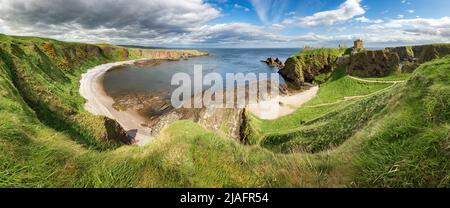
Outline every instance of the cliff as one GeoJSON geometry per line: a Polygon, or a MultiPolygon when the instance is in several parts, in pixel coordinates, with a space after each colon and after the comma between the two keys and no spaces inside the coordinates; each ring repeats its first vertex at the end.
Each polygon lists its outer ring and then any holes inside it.
{"type": "Polygon", "coordinates": [[[279,72],[291,86],[300,87],[308,83],[320,83],[326,80],[336,65],[344,65],[348,66],[348,74],[355,76],[366,77],[381,77],[389,75],[393,73],[402,72],[409,73],[413,71],[423,63],[439,58],[442,58],[450,54],[450,44],[430,44],[432,45],[409,46],[387,48],[384,50],[368,51],[364,51],[348,56],[343,56],[346,49],[319,49],[303,51],[290,58],[286,62],[286,66],[279,72]]]}
{"type": "Polygon", "coordinates": [[[445,56],[450,54],[450,44],[430,44],[430,45],[408,46],[397,47],[391,48],[387,48],[386,50],[397,53],[402,61],[416,61],[419,63],[424,63],[433,60],[433,59],[445,57],[445,56]]]}
{"type": "Polygon", "coordinates": [[[394,72],[398,72],[400,69],[400,59],[398,54],[393,52],[386,51],[380,50],[375,51],[366,51],[360,52],[351,56],[350,64],[348,68],[348,72],[350,75],[362,77],[381,77],[386,76],[394,72]]]}
{"type": "MultiPolygon", "coordinates": [[[[91,67],[100,63],[125,59],[128,51],[128,59],[136,59],[136,51],[115,47],[114,52],[105,52],[103,47],[87,44],[67,43],[37,38],[0,36],[0,187],[53,187],[57,188],[78,187],[102,188],[115,187],[331,187],[449,187],[450,147],[449,133],[450,110],[450,88],[448,68],[450,64],[450,57],[430,62],[419,67],[409,80],[374,94],[364,93],[353,94],[371,83],[352,84],[358,81],[346,77],[344,71],[337,70],[327,87],[323,87],[318,97],[333,106],[306,108],[300,113],[273,123],[249,117],[242,117],[245,128],[240,128],[240,133],[245,136],[243,142],[252,146],[241,145],[219,133],[207,130],[191,120],[181,120],[167,127],[154,144],[143,147],[125,147],[109,146],[98,142],[95,132],[106,132],[105,122],[115,130],[116,123],[86,114],[82,106],[84,101],[78,94],[79,75],[91,67]],[[346,93],[341,96],[368,95],[362,98],[335,106],[335,100],[328,98],[336,93],[336,89],[346,93]],[[69,59],[62,55],[69,48],[78,55],[69,59]],[[53,46],[44,50],[43,43],[52,43],[53,46]],[[57,108],[68,108],[67,115],[60,115],[65,112],[57,108]],[[46,104],[50,106],[35,106],[32,102],[46,104]]],[[[111,131],[111,135],[123,136],[123,131],[111,131]]],[[[228,119],[223,117],[213,117],[218,122],[228,119]]],[[[229,122],[221,122],[228,129],[229,122]]]]}
{"type": "Polygon", "coordinates": [[[124,140],[122,129],[113,129],[120,127],[112,121],[105,122],[103,117],[93,116],[83,110],[84,100],[78,93],[79,83],[79,77],[89,68],[104,63],[143,58],[166,59],[177,59],[195,56],[206,55],[206,53],[193,50],[166,50],[127,48],[104,44],[95,45],[91,44],[71,43],[48,39],[28,37],[17,37],[0,35],[0,73],[2,77],[12,81],[8,91],[17,91],[23,99],[36,115],[38,120],[58,130],[63,130],[79,139],[80,143],[96,148],[102,149],[116,143],[130,143],[124,140]],[[119,139],[112,135],[122,135],[119,139]],[[102,138],[108,140],[105,144],[102,138]]]}
{"type": "Polygon", "coordinates": [[[450,44],[429,44],[431,45],[407,46],[398,47],[390,48],[386,48],[386,51],[397,53],[400,59],[402,66],[402,72],[411,72],[420,66],[420,64],[439,58],[442,58],[450,54],[450,44]]]}
{"type": "Polygon", "coordinates": [[[324,75],[325,79],[330,76],[335,67],[337,59],[345,53],[345,49],[315,49],[313,50],[309,50],[303,51],[289,58],[286,62],[284,68],[279,71],[282,77],[293,87],[298,88],[303,86],[308,83],[319,82],[323,81],[323,76],[321,80],[316,78],[320,75],[324,75]]]}

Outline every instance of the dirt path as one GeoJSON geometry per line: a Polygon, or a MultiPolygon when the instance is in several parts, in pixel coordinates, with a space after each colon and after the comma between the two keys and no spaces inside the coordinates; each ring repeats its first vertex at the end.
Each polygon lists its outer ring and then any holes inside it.
{"type": "Polygon", "coordinates": [[[363,82],[372,83],[377,83],[394,84],[406,82],[403,80],[394,81],[384,80],[368,80],[356,77],[355,77],[348,75],[349,78],[359,81],[363,82]]]}
{"type": "Polygon", "coordinates": [[[295,95],[282,97],[278,97],[265,102],[266,103],[257,103],[249,105],[248,110],[256,116],[261,119],[270,120],[274,120],[279,118],[290,114],[294,112],[298,109],[302,107],[307,108],[315,108],[327,106],[337,105],[344,102],[351,100],[368,97],[373,95],[387,90],[393,87],[397,84],[407,82],[403,80],[396,81],[380,80],[368,80],[351,76],[349,78],[362,82],[372,83],[376,83],[393,84],[388,87],[378,91],[366,95],[352,96],[344,97],[344,99],[338,100],[334,102],[314,105],[308,106],[304,106],[305,103],[313,99],[317,95],[318,91],[318,87],[313,88],[309,90],[295,95]],[[277,104],[279,107],[279,111],[271,112],[273,111],[267,111],[268,106],[276,106],[277,104]]]}
{"type": "MultiPolygon", "coordinates": [[[[344,97],[345,98],[341,100],[337,100],[336,102],[320,104],[308,106],[303,106],[306,108],[314,108],[328,106],[340,104],[340,103],[355,99],[368,97],[385,91],[395,86],[399,83],[402,83],[406,81],[390,81],[388,82],[382,82],[385,83],[394,83],[390,86],[385,88],[369,94],[365,95],[356,96],[352,96],[344,97]]],[[[363,80],[363,79],[356,78],[358,79],[356,80],[363,80]]],[[[370,80],[364,80],[366,81],[372,81],[370,80]]]]}
{"type": "Polygon", "coordinates": [[[117,111],[112,107],[114,100],[105,93],[102,84],[103,75],[110,69],[117,66],[126,65],[135,63],[135,61],[127,61],[121,62],[101,65],[88,70],[89,71],[81,76],[79,93],[88,101],[85,104],[85,109],[89,112],[95,115],[99,115],[114,119],[127,131],[129,135],[133,137],[138,145],[144,145],[150,143],[152,140],[150,129],[142,126],[141,124],[145,123],[146,119],[135,112],[130,110],[124,111],[117,111]]]}

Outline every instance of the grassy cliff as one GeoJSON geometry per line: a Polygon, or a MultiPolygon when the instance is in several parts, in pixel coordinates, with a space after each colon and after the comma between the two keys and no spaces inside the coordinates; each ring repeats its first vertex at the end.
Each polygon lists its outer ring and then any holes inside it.
{"type": "Polygon", "coordinates": [[[292,88],[297,88],[302,86],[306,83],[321,83],[326,81],[330,76],[336,67],[336,63],[337,59],[345,53],[347,49],[338,49],[325,48],[321,49],[317,49],[307,50],[302,51],[291,57],[287,60],[283,69],[279,72],[292,88]]]}
{"type": "Polygon", "coordinates": [[[102,118],[92,116],[83,110],[84,99],[78,94],[80,75],[89,68],[103,63],[143,58],[179,58],[183,56],[197,55],[201,52],[193,51],[180,51],[131,49],[104,44],[96,45],[64,42],[48,39],[29,37],[16,37],[0,35],[0,68],[5,79],[9,80],[19,95],[40,121],[53,128],[70,133],[81,143],[89,147],[102,149],[115,146],[99,140],[105,135],[105,128],[102,118]]]}
{"type": "Polygon", "coordinates": [[[450,93],[449,73],[450,57],[440,59],[424,64],[411,75],[407,82],[393,85],[361,83],[336,71],[318,98],[311,105],[311,110],[299,110],[292,119],[276,121],[290,126],[278,130],[271,125],[250,118],[249,122],[262,136],[257,144],[246,146],[205,129],[192,121],[179,121],[165,129],[154,143],[146,147],[119,146],[99,140],[98,135],[102,133],[99,118],[87,114],[82,108],[83,100],[77,93],[80,74],[90,67],[106,62],[136,58],[141,52],[114,46],[101,46],[73,43],[68,43],[45,39],[1,36],[0,41],[0,187],[450,187],[450,123],[450,93]],[[347,96],[346,91],[340,92],[339,96],[328,98],[328,91],[341,86],[351,88],[349,95],[366,95],[357,99],[344,101],[335,105],[324,105],[347,96]],[[113,47],[110,52],[103,47],[113,47]]]}

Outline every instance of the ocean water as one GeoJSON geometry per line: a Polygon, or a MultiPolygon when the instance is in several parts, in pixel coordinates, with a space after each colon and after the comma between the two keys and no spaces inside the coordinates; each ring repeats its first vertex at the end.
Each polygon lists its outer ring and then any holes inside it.
{"type": "Polygon", "coordinates": [[[225,78],[225,73],[257,73],[255,74],[264,73],[268,74],[277,72],[277,68],[270,67],[261,61],[269,57],[280,58],[283,62],[289,57],[301,50],[293,48],[294,49],[201,49],[210,53],[210,56],[192,58],[188,60],[172,61],[163,61],[160,65],[149,67],[138,67],[132,66],[122,69],[109,71],[105,74],[103,82],[104,88],[107,93],[112,96],[120,96],[134,93],[157,94],[164,98],[170,97],[172,91],[179,86],[171,86],[172,75],[181,72],[186,73],[193,78],[194,65],[201,65],[203,69],[203,74],[213,72],[221,74],[225,78]]]}

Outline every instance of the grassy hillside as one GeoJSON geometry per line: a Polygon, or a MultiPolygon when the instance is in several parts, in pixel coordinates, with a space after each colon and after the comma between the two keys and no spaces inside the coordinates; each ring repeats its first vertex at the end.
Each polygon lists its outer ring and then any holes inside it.
{"type": "Polygon", "coordinates": [[[326,83],[320,86],[320,89],[316,97],[304,105],[306,107],[300,109],[294,113],[273,121],[267,121],[261,120],[259,122],[257,118],[253,118],[258,125],[258,131],[266,133],[280,132],[285,131],[290,131],[299,127],[308,121],[316,119],[326,114],[337,110],[354,103],[354,99],[361,99],[357,96],[364,96],[387,88],[393,85],[392,83],[372,83],[364,82],[353,79],[346,75],[344,67],[339,67],[333,74],[330,80],[326,83]]]}
{"type": "Polygon", "coordinates": [[[304,50],[289,58],[288,59],[285,64],[285,67],[279,71],[280,75],[288,82],[286,82],[290,88],[295,89],[301,88],[305,83],[323,83],[329,79],[336,67],[336,63],[337,59],[345,53],[346,49],[323,48],[321,49],[304,50]]]}
{"type": "MultiPolygon", "coordinates": [[[[83,99],[77,94],[79,75],[88,68],[96,64],[124,59],[121,47],[108,54],[102,49],[99,57],[95,51],[85,50],[88,45],[75,43],[65,43],[53,40],[2,36],[0,43],[0,187],[450,187],[450,123],[450,88],[450,56],[424,64],[404,83],[397,84],[380,91],[386,84],[370,84],[357,82],[337,73],[335,79],[326,84],[354,88],[348,92],[367,96],[312,110],[301,109],[285,125],[293,125],[277,132],[272,129],[258,145],[246,146],[207,130],[192,121],[179,121],[165,129],[155,143],[145,147],[119,146],[102,142],[96,135],[98,118],[88,115],[82,108],[83,99]],[[297,128],[290,122],[301,123],[297,128]],[[71,49],[77,56],[70,56],[71,49]],[[64,67],[64,60],[70,63],[64,67]],[[47,47],[49,42],[54,47],[47,47]],[[361,90],[361,86],[369,85],[361,90]]],[[[330,102],[348,95],[344,93],[329,100],[314,101],[318,103],[330,102]]],[[[258,128],[269,128],[270,124],[259,124],[258,128]]],[[[258,119],[249,123],[257,127],[258,119]]],[[[130,51],[127,59],[135,58],[130,51]]],[[[328,93],[324,86],[321,93],[328,93]]]]}
{"type": "Polygon", "coordinates": [[[41,122],[55,129],[69,133],[80,143],[90,148],[103,149],[111,148],[117,145],[100,140],[105,133],[105,129],[102,118],[92,116],[83,110],[84,100],[78,93],[80,75],[89,68],[103,63],[144,58],[159,58],[165,55],[172,57],[182,54],[196,54],[196,51],[143,50],[139,49],[129,49],[105,44],[95,45],[63,42],[54,40],[29,37],[16,37],[0,35],[0,68],[5,79],[9,80],[17,93],[36,115],[41,122]]]}

